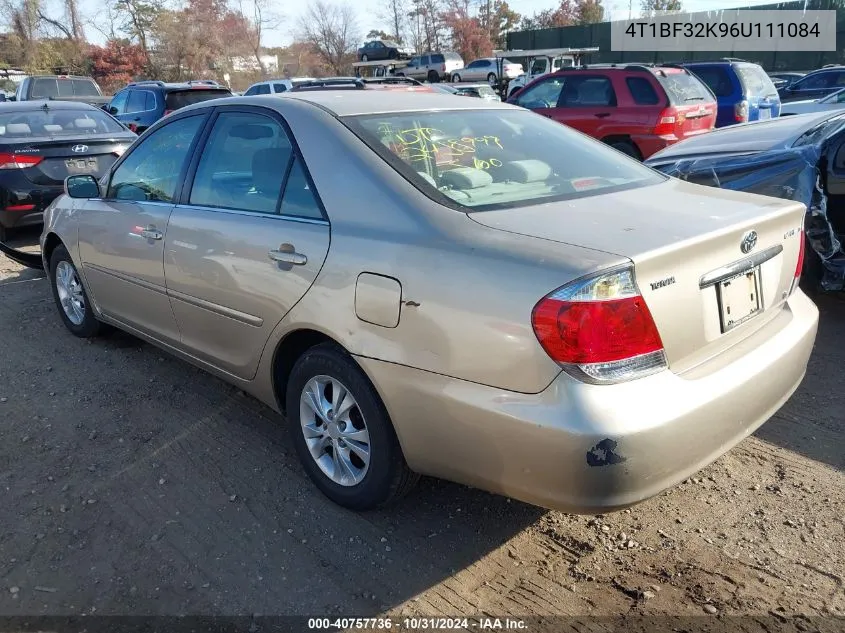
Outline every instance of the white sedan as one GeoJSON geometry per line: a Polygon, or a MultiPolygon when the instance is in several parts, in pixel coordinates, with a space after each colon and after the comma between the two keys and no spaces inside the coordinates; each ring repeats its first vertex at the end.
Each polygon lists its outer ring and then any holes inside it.
{"type": "MultiPolygon", "coordinates": [[[[500,61],[494,57],[488,58],[476,59],[462,69],[453,73],[452,78],[453,82],[472,81],[470,82],[485,81],[492,85],[497,84],[499,77],[500,61]]],[[[505,59],[501,61],[501,69],[503,77],[511,80],[524,72],[523,67],[519,64],[505,59]]]]}
{"type": "Polygon", "coordinates": [[[795,101],[783,104],[780,116],[784,116],[836,110],[845,109],[845,87],[820,99],[795,101]]]}

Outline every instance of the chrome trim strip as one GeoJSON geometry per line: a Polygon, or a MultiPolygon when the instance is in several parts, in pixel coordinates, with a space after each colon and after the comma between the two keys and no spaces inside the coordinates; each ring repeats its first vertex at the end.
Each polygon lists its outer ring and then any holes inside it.
{"type": "Polygon", "coordinates": [[[777,244],[749,257],[718,268],[705,274],[700,278],[699,285],[702,290],[718,283],[749,271],[759,266],[780,254],[783,250],[783,245],[777,244]]]}
{"type": "Polygon", "coordinates": [[[299,216],[295,216],[284,214],[268,213],[244,210],[227,207],[215,207],[203,205],[187,204],[179,204],[175,210],[184,209],[188,209],[245,216],[252,217],[295,222],[309,224],[325,226],[330,226],[330,222],[321,218],[310,218],[299,216]]]}
{"type": "Polygon", "coordinates": [[[262,318],[245,313],[217,304],[201,299],[171,289],[167,289],[167,293],[170,298],[179,300],[191,305],[246,324],[255,327],[260,327],[264,324],[262,318]]]}
{"type": "Polygon", "coordinates": [[[82,268],[88,268],[132,284],[160,294],[166,295],[167,293],[164,287],[121,273],[116,272],[91,263],[86,263],[82,268]]]}

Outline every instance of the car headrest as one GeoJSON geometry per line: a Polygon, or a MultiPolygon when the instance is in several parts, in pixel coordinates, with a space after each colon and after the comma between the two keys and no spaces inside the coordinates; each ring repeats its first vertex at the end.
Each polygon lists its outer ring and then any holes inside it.
{"type": "Polygon", "coordinates": [[[74,126],[78,129],[93,129],[97,127],[97,123],[94,119],[84,118],[79,118],[74,120],[74,126]]]}
{"type": "Polygon", "coordinates": [[[461,190],[475,189],[493,184],[493,178],[488,172],[478,169],[467,167],[459,167],[448,170],[442,173],[441,180],[445,185],[461,190]]]}
{"type": "Polygon", "coordinates": [[[253,155],[252,163],[253,185],[261,193],[272,195],[279,193],[286,168],[292,152],[290,146],[280,148],[266,148],[258,151],[253,155]]]}
{"type": "Polygon", "coordinates": [[[417,172],[417,175],[424,180],[433,187],[437,187],[436,183],[432,176],[425,172],[417,172]]]}
{"type": "Polygon", "coordinates": [[[43,124],[43,129],[47,132],[59,132],[63,131],[63,129],[61,125],[51,124],[45,124],[44,126],[43,124]]]}
{"type": "Polygon", "coordinates": [[[512,161],[504,164],[500,171],[503,177],[508,180],[521,183],[541,182],[546,180],[552,175],[552,169],[547,163],[537,160],[520,160],[518,161],[512,161]]]}
{"type": "Polygon", "coordinates": [[[25,123],[11,123],[6,125],[6,135],[27,135],[31,134],[31,129],[29,125],[25,123]]]}

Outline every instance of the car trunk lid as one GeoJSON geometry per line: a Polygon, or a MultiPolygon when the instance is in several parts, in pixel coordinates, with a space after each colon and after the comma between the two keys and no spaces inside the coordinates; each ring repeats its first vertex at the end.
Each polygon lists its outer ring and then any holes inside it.
{"type": "Polygon", "coordinates": [[[671,136],[681,139],[709,132],[715,127],[717,112],[717,103],[715,98],[703,82],[688,71],[678,68],[661,68],[655,72],[656,78],[666,92],[670,102],[669,107],[659,115],[657,134],[664,136],[671,136]]]}
{"type": "Polygon", "coordinates": [[[26,165],[20,170],[28,180],[37,185],[61,185],[68,176],[80,174],[90,174],[98,179],[103,176],[122,153],[131,143],[130,139],[118,140],[113,138],[99,139],[72,140],[64,139],[35,139],[27,138],[25,142],[17,144],[4,144],[0,154],[12,156],[19,165],[26,165]]]}
{"type": "Polygon", "coordinates": [[[706,361],[766,324],[777,312],[793,287],[805,211],[802,204],[683,183],[674,179],[664,184],[605,195],[515,209],[469,213],[472,220],[493,228],[594,249],[631,259],[641,292],[657,324],[671,370],[679,373],[706,361]],[[743,242],[755,242],[744,252],[743,242]]]}

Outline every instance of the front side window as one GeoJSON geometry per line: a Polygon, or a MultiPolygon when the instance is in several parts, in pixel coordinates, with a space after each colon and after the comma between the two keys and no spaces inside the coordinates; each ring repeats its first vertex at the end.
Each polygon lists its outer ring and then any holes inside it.
{"type": "MultiPolygon", "coordinates": [[[[434,200],[463,211],[478,211],[510,208],[618,191],[655,184],[666,180],[663,176],[602,144],[553,121],[524,111],[478,109],[458,111],[434,111],[346,117],[342,120],[366,143],[410,182],[434,200]]],[[[561,205],[561,213],[566,214],[566,207],[561,205]]]]}
{"type": "Polygon", "coordinates": [[[205,116],[191,116],[168,123],[145,138],[136,146],[115,171],[108,187],[107,198],[130,201],[148,201],[173,202],[180,176],[191,149],[193,142],[205,120],[205,116]]]}
{"type": "Polygon", "coordinates": [[[701,67],[692,67],[691,71],[707,85],[716,97],[728,97],[732,95],[734,91],[733,84],[725,66],[703,66],[701,67]]]}
{"type": "Polygon", "coordinates": [[[281,190],[293,156],[293,150],[290,140],[281,125],[273,119],[259,114],[226,112],[218,117],[203,150],[194,180],[189,202],[194,205],[226,208],[265,213],[277,213],[280,200],[281,190]]]}
{"type": "Polygon", "coordinates": [[[825,73],[820,73],[808,77],[795,83],[791,88],[795,90],[809,90],[824,89],[834,85],[835,78],[834,73],[827,72],[825,73]]]}
{"type": "Polygon", "coordinates": [[[556,108],[566,81],[565,77],[551,77],[529,87],[524,90],[517,98],[517,104],[523,107],[531,109],[556,108]]]}
{"type": "Polygon", "coordinates": [[[126,110],[126,114],[142,112],[146,109],[146,92],[144,91],[134,90],[130,92],[126,110]]]}
{"type": "Polygon", "coordinates": [[[109,105],[108,110],[111,115],[124,114],[129,92],[125,90],[120,92],[114,97],[109,105]]]}

